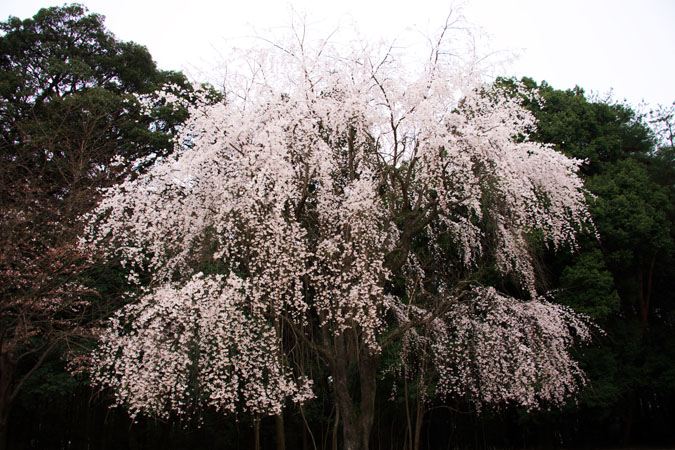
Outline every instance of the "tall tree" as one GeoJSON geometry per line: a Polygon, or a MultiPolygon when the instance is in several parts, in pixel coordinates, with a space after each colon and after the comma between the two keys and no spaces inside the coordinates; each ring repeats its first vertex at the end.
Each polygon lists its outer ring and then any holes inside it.
{"type": "Polygon", "coordinates": [[[72,5],[59,8],[42,9],[31,19],[21,20],[13,16],[0,24],[0,129],[0,308],[0,445],[4,445],[6,426],[11,404],[26,381],[54,349],[68,337],[79,334],[89,314],[87,298],[95,292],[84,276],[92,265],[92,255],[82,251],[78,244],[81,225],[79,218],[96,204],[100,189],[115,183],[131,168],[129,161],[142,161],[134,167],[139,170],[172,150],[172,137],[180,123],[187,117],[185,109],[168,104],[154,92],[166,83],[172,83],[170,89],[187,97],[190,90],[182,74],[158,71],[146,48],[130,42],[120,42],[104,28],[102,15],[89,14],[83,6],[72,5]]]}
{"type": "MultiPolygon", "coordinates": [[[[590,376],[591,387],[582,398],[583,409],[577,414],[587,414],[594,429],[612,426],[619,416],[623,422],[624,439],[629,440],[638,410],[644,417],[641,424],[659,423],[651,417],[658,411],[665,411],[672,395],[670,370],[674,361],[669,350],[672,332],[671,314],[675,306],[672,294],[673,231],[673,181],[675,173],[672,158],[671,109],[662,108],[652,113],[653,133],[646,119],[627,105],[588,100],[581,89],[562,91],[543,83],[538,85],[532,80],[524,78],[523,83],[539,95],[526,104],[538,119],[533,138],[554,145],[556,149],[568,155],[585,159],[582,171],[586,186],[592,195],[589,207],[600,238],[583,240],[578,255],[554,259],[553,269],[556,287],[562,290],[559,300],[593,316],[607,333],[598,346],[588,351],[582,360],[590,376]]],[[[607,432],[606,436],[617,437],[616,432],[607,432]]]]}
{"type": "Polygon", "coordinates": [[[579,388],[584,376],[568,352],[576,336],[587,339],[589,330],[583,318],[538,296],[527,238],[535,229],[552,248],[575,244],[575,232],[589,221],[581,181],[576,174],[578,162],[523,138],[534,121],[515,99],[477,78],[473,67],[462,72],[440,45],[431,49],[429,61],[415,77],[396,54],[356,50],[348,56],[325,43],[314,50],[300,36],[292,45],[275,47],[251,64],[256,70],[242,92],[227,92],[230,102],[196,110],[186,127],[191,145],[140,177],[110,189],[87,228],[91,245],[107,248],[131,268],[129,278],[151,276],[150,286],[111,320],[92,359],[94,381],[114,389],[118,402],[135,413],[186,414],[206,404],[225,412],[243,410],[255,414],[278,414],[288,399],[303,403],[313,397],[311,373],[303,355],[308,352],[321,360],[329,374],[342,427],[344,449],[369,449],[380,357],[384,349],[398,348],[402,363],[424,356],[436,374],[436,394],[464,396],[476,405],[515,403],[534,409],[542,404],[560,404],[579,388]],[[498,286],[486,285],[480,273],[492,267],[498,286]]]}

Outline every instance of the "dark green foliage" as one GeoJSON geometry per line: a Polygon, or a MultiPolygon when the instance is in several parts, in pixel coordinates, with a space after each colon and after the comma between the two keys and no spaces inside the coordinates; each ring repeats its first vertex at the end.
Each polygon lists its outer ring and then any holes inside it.
{"type": "Polygon", "coordinates": [[[191,89],[183,74],[159,71],[146,48],[131,42],[120,42],[104,28],[102,15],[88,14],[83,5],[74,5],[42,9],[33,18],[23,20],[13,17],[0,25],[4,35],[0,37],[0,149],[3,162],[21,162],[24,169],[32,172],[45,170],[49,172],[42,181],[66,187],[82,178],[93,179],[92,183],[100,183],[102,174],[109,170],[108,164],[112,157],[122,156],[130,160],[151,156],[162,156],[172,149],[171,136],[186,117],[186,112],[159,102],[149,111],[143,111],[136,95],[150,93],[167,83],[176,84],[187,96],[191,89]]]}
{"type": "Polygon", "coordinates": [[[587,160],[583,167],[591,210],[599,240],[584,238],[575,254],[546,256],[557,300],[594,317],[606,334],[597,336],[595,345],[580,351],[579,357],[589,378],[589,385],[579,400],[579,406],[567,412],[565,417],[558,419],[577,430],[567,438],[581,445],[598,440],[602,443],[634,442],[655,443],[672,442],[662,424],[673,419],[675,386],[673,379],[675,334],[673,316],[675,308],[673,259],[675,220],[673,181],[675,174],[671,147],[656,148],[656,140],[646,122],[627,105],[588,101],[581,89],[558,91],[543,83],[539,86],[530,79],[523,79],[524,86],[538,93],[541,99],[527,104],[539,121],[531,138],[552,144],[566,154],[587,160]]]}
{"type": "Polygon", "coordinates": [[[649,174],[647,166],[634,159],[624,159],[610,166],[600,174],[588,180],[587,187],[597,196],[591,203],[592,214],[605,247],[621,254],[614,257],[613,264],[625,266],[634,261],[625,259],[627,253],[655,253],[659,251],[670,253],[673,245],[670,219],[673,215],[672,204],[666,188],[658,185],[649,174]]]}
{"type": "Polygon", "coordinates": [[[611,273],[606,269],[602,254],[599,249],[593,248],[583,253],[580,253],[574,258],[562,270],[559,281],[559,290],[555,296],[556,300],[561,303],[570,306],[576,311],[581,312],[597,319],[603,319],[619,311],[620,299],[614,288],[614,281],[611,273]]]}
{"type": "Polygon", "coordinates": [[[193,90],[182,74],[158,70],[146,48],[131,42],[120,42],[104,28],[102,16],[88,13],[84,6],[74,5],[41,9],[33,18],[22,20],[13,16],[0,24],[0,237],[0,410],[0,449],[5,442],[4,435],[11,405],[21,393],[34,398],[60,398],[70,379],[63,367],[52,364],[52,359],[74,349],[67,346],[87,335],[87,328],[117,304],[122,285],[102,286],[114,278],[115,270],[103,277],[92,263],[95,255],[85,255],[77,244],[82,224],[80,218],[97,203],[101,190],[144,168],[173,150],[173,137],[187,116],[186,108],[174,106],[155,96],[145,108],[139,99],[170,83],[175,94],[189,100],[193,90]]]}
{"type": "Polygon", "coordinates": [[[588,101],[581,87],[566,91],[556,90],[544,82],[537,86],[533,80],[525,78],[523,82],[527,87],[537,92],[542,101],[527,102],[526,107],[532,111],[538,120],[537,127],[531,138],[537,141],[554,144],[556,148],[567,155],[588,161],[584,167],[584,174],[590,176],[598,173],[604,166],[633,155],[639,156],[648,154],[653,147],[653,139],[648,128],[642,123],[631,108],[625,105],[588,101]]]}

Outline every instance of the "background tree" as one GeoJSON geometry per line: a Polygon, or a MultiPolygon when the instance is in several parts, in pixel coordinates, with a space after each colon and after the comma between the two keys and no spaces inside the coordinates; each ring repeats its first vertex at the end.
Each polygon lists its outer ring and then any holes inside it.
{"type": "Polygon", "coordinates": [[[435,392],[441,396],[463,396],[478,408],[485,404],[519,404],[529,408],[562,403],[583,383],[583,374],[568,352],[576,337],[589,338],[587,323],[570,310],[539,298],[528,240],[535,230],[552,249],[574,244],[576,231],[589,221],[581,181],[576,174],[578,162],[524,138],[534,121],[515,98],[477,80],[474,66],[465,71],[439,47],[431,49],[429,61],[415,77],[394,52],[338,51],[326,43],[312,49],[300,35],[292,44],[276,46],[250,63],[255,70],[242,91],[227,92],[229,102],[195,110],[186,127],[190,144],[140,177],[110,189],[88,226],[89,241],[94,247],[108,246],[110,255],[130,267],[129,280],[151,275],[151,285],[111,320],[91,363],[95,382],[114,389],[119,404],[127,406],[133,414],[186,415],[207,405],[223,412],[246,411],[255,415],[278,414],[289,399],[302,404],[314,395],[304,352],[313,353],[329,373],[346,449],[369,449],[381,352],[398,347],[398,361],[426,360],[435,374],[435,392]]]}
{"type": "Polygon", "coordinates": [[[650,120],[624,104],[588,100],[581,89],[561,91],[525,78],[524,83],[542,99],[527,104],[538,120],[534,138],[554,144],[556,149],[570,156],[587,159],[582,168],[586,186],[594,197],[590,201],[590,208],[600,239],[582,239],[578,255],[549,257],[552,285],[562,290],[558,300],[594,317],[608,334],[599,340],[600,345],[586,350],[581,360],[590,378],[590,388],[581,396],[583,408],[574,411],[570,421],[589,425],[576,432],[579,437],[596,435],[599,443],[622,436],[625,444],[632,439],[657,444],[664,442],[664,433],[658,429],[669,420],[667,410],[673,399],[671,366],[675,363],[672,352],[672,312],[675,305],[672,293],[673,277],[673,169],[667,107],[654,111],[650,120]],[[623,433],[609,432],[601,435],[596,431],[614,428],[622,428],[623,433]]]}
{"type": "Polygon", "coordinates": [[[6,426],[11,405],[26,382],[54,350],[70,337],[83,334],[85,326],[93,318],[90,300],[96,291],[95,280],[91,279],[92,255],[79,249],[78,238],[82,228],[78,218],[97,203],[100,189],[115,183],[132,167],[128,162],[142,160],[134,169],[139,170],[173,150],[172,136],[186,116],[186,110],[169,104],[152,93],[168,82],[175,92],[188,98],[190,89],[182,74],[158,71],[146,48],[130,42],[120,42],[104,28],[102,15],[88,14],[84,7],[76,4],[57,8],[42,9],[33,18],[24,20],[12,17],[0,24],[0,130],[0,311],[0,445],[4,445],[6,426]]]}

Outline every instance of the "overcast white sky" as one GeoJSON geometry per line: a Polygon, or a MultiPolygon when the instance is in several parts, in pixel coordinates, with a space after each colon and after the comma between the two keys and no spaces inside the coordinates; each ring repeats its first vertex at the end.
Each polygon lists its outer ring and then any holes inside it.
{"type": "MultiPolygon", "coordinates": [[[[520,53],[520,59],[507,68],[505,75],[530,76],[538,81],[545,80],[554,87],[564,89],[579,85],[589,92],[606,93],[612,88],[615,100],[627,99],[633,104],[640,102],[671,104],[675,98],[675,0],[464,0],[464,16],[491,36],[492,50],[512,50],[520,53]]],[[[132,40],[147,47],[162,69],[184,70],[194,75],[218,64],[219,54],[227,54],[228,48],[237,45],[237,37],[251,35],[252,31],[287,26],[290,22],[290,6],[307,17],[314,27],[331,32],[337,24],[356,23],[364,34],[391,40],[409,27],[431,31],[442,24],[453,3],[449,0],[299,0],[288,2],[281,0],[81,0],[91,11],[106,15],[106,26],[121,40],[132,40]]],[[[35,14],[41,7],[63,5],[61,0],[0,0],[0,21],[11,15],[26,18],[35,14]]]]}

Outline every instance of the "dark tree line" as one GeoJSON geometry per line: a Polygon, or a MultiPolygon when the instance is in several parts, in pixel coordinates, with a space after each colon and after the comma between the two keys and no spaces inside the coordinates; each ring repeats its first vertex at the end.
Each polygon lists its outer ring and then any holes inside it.
{"type": "MultiPolygon", "coordinates": [[[[79,218],[97,203],[99,190],[167,155],[173,147],[172,137],[186,116],[185,110],[174,108],[157,99],[150,109],[142,108],[137,95],[150,94],[166,84],[188,100],[192,91],[183,74],[158,70],[146,48],[118,40],[104,28],[102,15],[90,14],[80,5],[40,10],[31,20],[12,17],[0,24],[0,278],[0,448],[155,448],[251,448],[259,435],[263,448],[281,448],[280,435],[288,448],[335,448],[339,443],[339,416],[331,400],[331,383],[315,386],[318,398],[307,406],[286,411],[282,422],[245,416],[224,417],[205,410],[197,423],[165,422],[145,417],[132,424],[125,411],[108,409],[110,393],[92,391],[84,375],[72,377],[65,365],[94,343],[89,328],[120,304],[119,293],[126,289],[123,269],[112,262],[104,263],[82,253],[76,242],[82,228],[79,218]],[[128,162],[143,160],[145,165],[117,164],[119,156],[128,162]]],[[[539,120],[531,135],[568,155],[587,160],[582,169],[599,238],[588,234],[577,252],[553,255],[533,241],[548,288],[558,291],[556,300],[592,316],[604,331],[590,347],[579,348],[577,356],[590,380],[577,402],[560,411],[531,414],[514,408],[476,414],[469,404],[432,402],[421,426],[421,448],[464,448],[640,444],[667,445],[675,442],[668,425],[675,423],[675,353],[674,176],[672,139],[657,139],[646,120],[625,104],[590,101],[581,89],[561,91],[525,78],[524,84],[542,98],[527,105],[539,120]]],[[[386,376],[380,381],[372,448],[408,448],[411,409],[420,396],[413,386],[392,392],[393,381],[386,376]]],[[[667,129],[673,120],[663,110],[655,119],[667,129]]]]}
{"type": "Polygon", "coordinates": [[[559,91],[543,83],[538,86],[531,80],[524,81],[540,93],[546,103],[529,105],[539,120],[535,138],[553,144],[562,152],[588,161],[584,167],[586,185],[593,197],[589,202],[600,239],[586,239],[578,253],[548,261],[555,288],[560,289],[558,300],[591,315],[606,333],[579,355],[590,378],[590,385],[581,396],[578,408],[570,410],[567,420],[582,438],[579,443],[593,439],[599,444],[607,442],[660,444],[673,441],[668,425],[674,418],[675,358],[673,332],[675,309],[673,260],[675,221],[672,141],[654,133],[652,124],[673,122],[665,110],[641,116],[625,104],[588,101],[582,90],[559,91]]]}
{"type": "Polygon", "coordinates": [[[0,330],[0,445],[4,444],[8,418],[16,399],[51,358],[64,355],[80,340],[87,337],[89,327],[109,306],[110,298],[101,286],[102,269],[77,246],[81,228],[80,217],[96,204],[100,189],[115,183],[130,166],[116,163],[121,157],[129,161],[162,157],[172,148],[171,139],[176,127],[185,119],[185,112],[158,102],[146,111],[136,95],[150,94],[169,82],[178,89],[189,89],[183,74],[158,70],[146,48],[130,42],[120,42],[104,28],[102,15],[90,14],[80,4],[42,10],[32,18],[24,20],[13,17],[0,24],[0,151],[0,330]]]}

